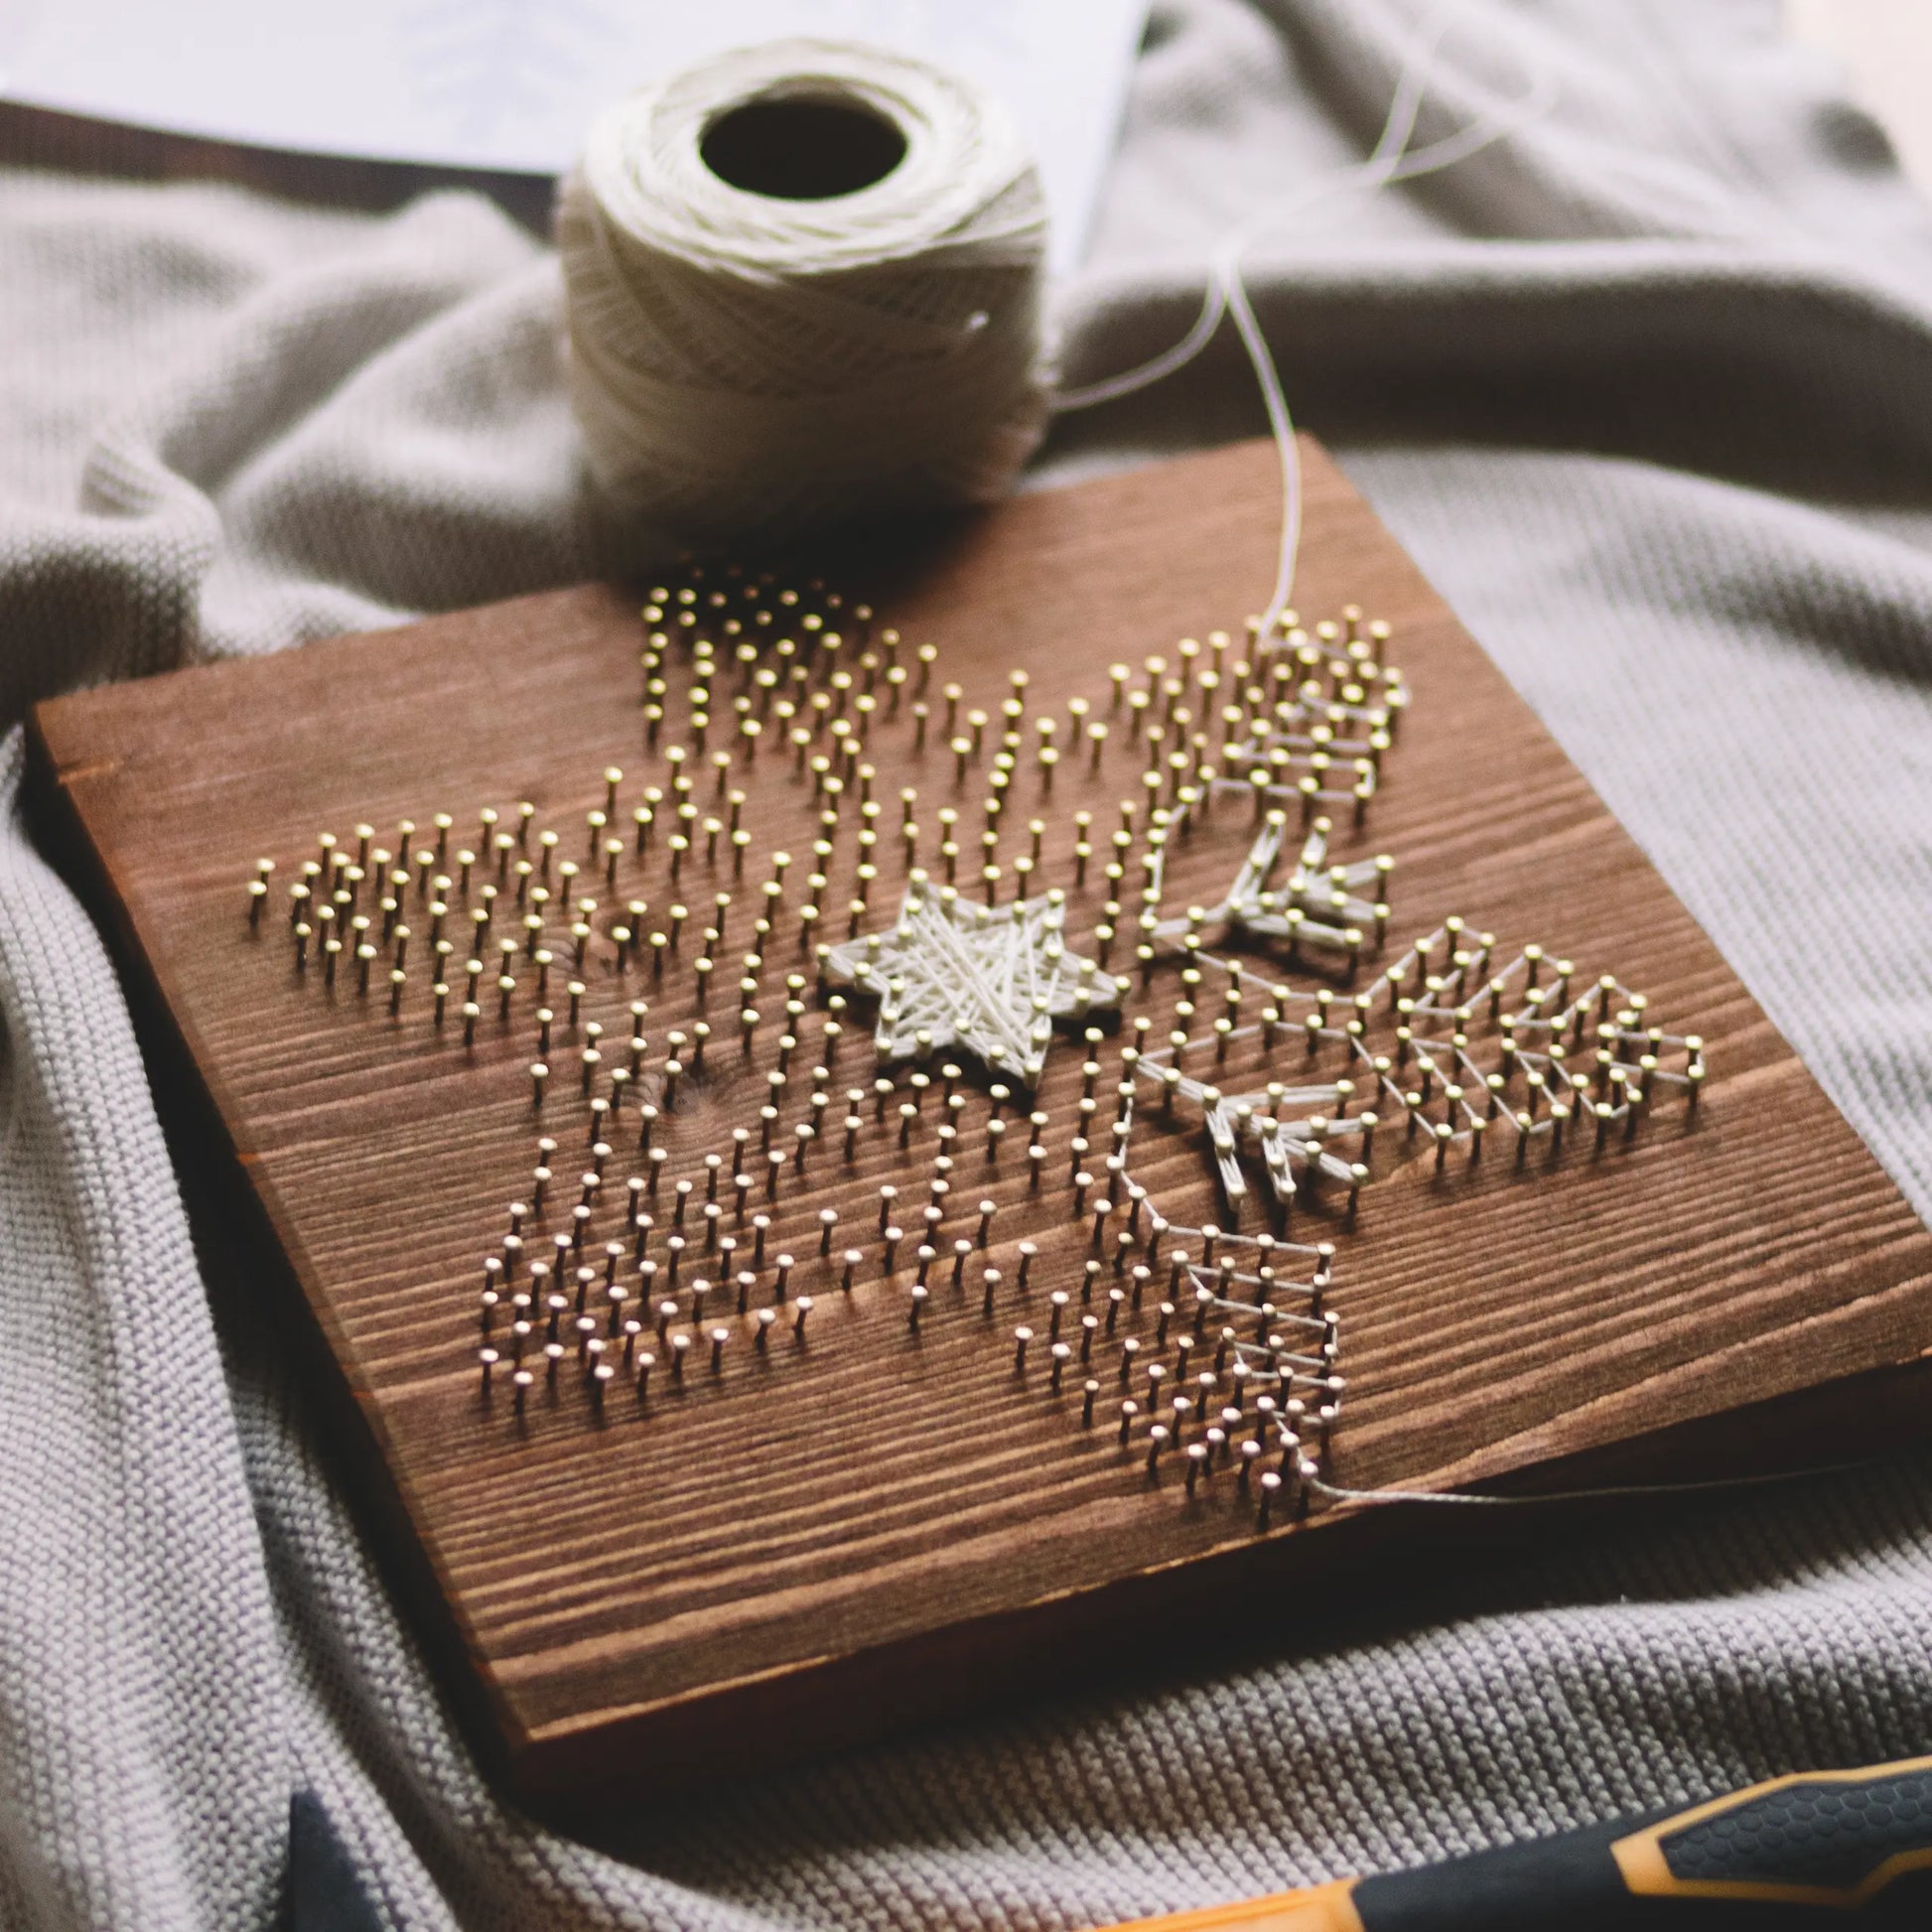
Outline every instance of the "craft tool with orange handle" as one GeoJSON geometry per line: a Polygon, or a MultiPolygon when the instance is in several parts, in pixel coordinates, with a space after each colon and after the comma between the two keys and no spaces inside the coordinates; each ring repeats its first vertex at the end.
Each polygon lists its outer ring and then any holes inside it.
{"type": "Polygon", "coordinates": [[[1855,1915],[1862,1925],[1932,1927],[1932,1756],[1871,1767],[1782,1776],[1683,1810],[1607,1824],[1408,1871],[1358,1878],[1142,1921],[1120,1932],[1662,1932],[1662,1928],[1770,1928],[1838,1924],[1855,1915]]]}

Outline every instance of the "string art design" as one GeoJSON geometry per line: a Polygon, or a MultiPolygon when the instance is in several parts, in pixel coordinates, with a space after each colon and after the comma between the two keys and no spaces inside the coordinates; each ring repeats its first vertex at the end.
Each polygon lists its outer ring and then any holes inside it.
{"type": "MultiPolygon", "coordinates": [[[[1641,994],[1530,945],[1501,960],[1494,935],[1458,917],[1386,963],[1394,860],[1345,852],[1385,783],[1410,698],[1383,626],[1360,617],[1209,636],[1046,710],[1017,670],[997,706],[972,707],[937,659],[824,587],[698,569],[645,606],[640,725],[653,782],[608,767],[575,802],[477,807],[472,833],[447,812],[321,838],[286,892],[288,957],[315,994],[473,1060],[490,1093],[522,1081],[533,1153],[527,1189],[481,1239],[478,1427],[520,1429],[537,1403],[602,1427],[640,1427],[699,1388],[727,1400],[739,1355],[804,1357],[825,1329],[901,1310],[907,1347],[933,1322],[970,1323],[1012,1357],[1015,1387],[1064,1403],[1070,1428],[1115,1434],[1127,1479],[1159,1489],[1177,1458],[1186,1495],[1225,1479],[1250,1503],[1257,1528],[1320,1499],[1342,1410],[1340,1264],[1372,1186],[1418,1160],[1545,1166],[1638,1132],[1671,1096],[1694,1106],[1706,1071],[1701,1040],[1657,1027],[1641,994]],[[1137,1173],[1151,1135],[1198,1143],[1218,1220],[1170,1213],[1137,1173]],[[794,839],[760,848],[747,807],[781,786],[794,839]],[[921,784],[900,787],[895,826],[879,768],[884,746],[921,784]]],[[[261,860],[247,893],[259,933],[277,866],[261,860]]]]}
{"type": "Polygon", "coordinates": [[[878,998],[877,1052],[882,1066],[957,1047],[1031,1091],[1042,1076],[1054,1022],[1118,1010],[1122,984],[1064,946],[1065,895],[1058,890],[998,908],[962,900],[955,887],[945,886],[932,893],[918,887],[907,890],[897,923],[888,931],[827,949],[820,964],[823,976],[878,998]]]}
{"type": "Polygon", "coordinates": [[[1378,1141],[1411,1149],[1420,1136],[1441,1172],[1452,1148],[1476,1162],[1492,1129],[1512,1140],[1519,1168],[1539,1140],[1558,1157],[1568,1129],[1590,1133],[1597,1152],[1613,1129],[1628,1137],[1665,1090],[1677,1091],[1694,1109],[1705,1074],[1702,1039],[1648,1025],[1648,1000],[1607,975],[1577,993],[1575,965],[1531,945],[1494,972],[1494,936],[1453,917],[1381,972],[1364,992],[1340,998],[1328,987],[1307,993],[1260,979],[1234,960],[1196,952],[1201,967],[1223,976],[1231,1012],[1245,989],[1271,1002],[1253,1027],[1217,1023],[1213,1053],[1218,1067],[1241,1045],[1259,1043],[1267,1071],[1285,1035],[1305,1038],[1309,1063],[1339,1045],[1343,1063],[1311,1084],[1308,1068],[1257,1090],[1228,1092],[1183,1070],[1191,1042],[1179,1032],[1159,1049],[1129,1051],[1135,1075],[1159,1093],[1164,1114],[1180,1098],[1199,1109],[1212,1147],[1224,1196],[1232,1205],[1249,1195],[1243,1153],[1257,1154],[1266,1188],[1283,1214],[1324,1180],[1346,1190],[1347,1213],[1352,1217],[1378,1141]]]}

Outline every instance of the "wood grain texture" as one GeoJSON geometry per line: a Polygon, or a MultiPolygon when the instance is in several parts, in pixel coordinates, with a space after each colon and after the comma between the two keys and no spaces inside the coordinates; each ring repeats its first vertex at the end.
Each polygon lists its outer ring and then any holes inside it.
{"type": "MultiPolygon", "coordinates": [[[[1101,1367],[1103,1428],[1081,1429],[1076,1381],[1052,1395],[1038,1355],[1015,1375],[1014,1324],[1045,1329],[1047,1294],[1078,1289],[1090,1242],[1064,1191],[1082,1049],[1063,1044],[1041,1088],[1051,1183],[1030,1193],[1015,1143],[984,1165],[985,1086],[969,1083],[947,1243],[997,1201],[996,1234],[957,1295],[944,1258],[918,1334],[906,1326],[908,1265],[882,1281],[870,1229],[882,1180],[924,1200],[937,1092],[902,1150],[870,1113],[849,1167],[829,1139],[765,1207],[816,1305],[803,1349],[782,1322],[762,1354],[734,1315],[723,1373],[655,1380],[643,1411],[621,1380],[600,1421],[576,1387],[513,1418],[504,1394],[478,1395],[477,1273],[532,1168],[527,982],[506,1028],[488,1007],[471,1051],[431,1026],[418,973],[399,1014],[294,973],[277,908],[250,934],[242,891],[258,853],[278,858],[278,889],[319,832],[533,800],[577,857],[607,763],[623,767],[625,804],[667,767],[641,741],[637,598],[595,586],[56,701],[34,719],[38,770],[134,964],[153,984],[376,1447],[413,1561],[432,1576],[485,1743],[523,1796],[568,1806],[853,1740],[974,1700],[1115,1634],[1162,1630],[1265,1569],[1312,1578],[1350,1533],[1399,1550],[1458,1533],[1406,1512],[1328,1508],[1258,1538],[1251,1501],[1222,1473],[1191,1498],[1115,1446],[1113,1356],[1101,1367]],[[837,1290],[837,1251],[862,1228],[867,1261],[850,1298],[837,1290]],[[988,1262],[1006,1277],[991,1322],[972,1284],[988,1262]],[[841,1212],[831,1260],[816,1257],[817,1210],[841,1212]],[[1013,1289],[1020,1239],[1039,1246],[1027,1296],[1013,1289]]],[[[1453,912],[1495,932],[1502,959],[1532,940],[1644,992],[1658,1021],[1709,1041],[1714,1071],[1695,1119],[1669,1108],[1594,1156],[1583,1135],[1554,1163],[1386,1161],[1337,1250],[1347,1397],[1333,1447],[1334,1479],[1349,1488],[1443,1488],[1683,1464],[1686,1431],[1736,1415],[1732,1466],[1787,1456],[1818,1402],[1917,1370],[1932,1336],[1932,1240],[1630,839],[1326,459],[1311,444],[1302,607],[1312,621],[1350,602],[1389,621],[1414,700],[1364,831],[1347,848],[1396,854],[1395,934],[1426,934],[1453,912]]],[[[1106,716],[1108,667],[1241,621],[1271,573],[1276,506],[1269,450],[1248,445],[1008,504],[982,517],[824,558],[823,570],[940,657],[934,674],[995,711],[1019,663],[1035,713],[1085,693],[1106,716]]],[[[703,1089],[660,1130],[680,1174],[756,1117],[771,1056],[769,1028],[749,1065],[720,1041],[703,1089]]],[[[1041,880],[1068,883],[1072,810],[1094,808],[1104,834],[1138,770],[1115,739],[1095,779],[1069,758],[1044,801],[1027,764],[1012,811],[1047,820],[1041,880]]],[[[1198,1225],[1218,1212],[1198,1131],[1138,1121],[1133,1171],[1173,1219],[1198,1225]]],[[[901,783],[977,822],[983,772],[955,792],[952,757],[899,722],[870,743],[889,829],[901,783]]],[[[773,848],[807,849],[812,787],[767,749],[745,808],[752,893],[773,848]]],[[[649,998],[652,1040],[697,1017],[688,975],[617,971],[603,908],[584,1017],[649,998]]],[[[1206,822],[1175,858],[1173,901],[1218,897],[1250,833],[1240,808],[1206,822]]],[[[567,1211],[584,1139],[563,1053],[545,1110],[567,1211]]],[[[841,1043],[834,1095],[873,1077],[864,1022],[841,1043]]],[[[661,847],[618,889],[669,904],[661,847]]],[[[766,980],[807,967],[787,925],[767,945],[766,980]]],[[[1103,892],[1071,895],[1071,941],[1086,949],[1103,892]]],[[[887,855],[868,922],[891,918],[902,875],[887,855]]],[[[700,907],[719,884],[695,853],[676,890],[700,907]]],[[[850,896],[849,844],[825,903],[850,896]]],[[[636,1172],[631,1133],[611,1172],[636,1172]]]]}

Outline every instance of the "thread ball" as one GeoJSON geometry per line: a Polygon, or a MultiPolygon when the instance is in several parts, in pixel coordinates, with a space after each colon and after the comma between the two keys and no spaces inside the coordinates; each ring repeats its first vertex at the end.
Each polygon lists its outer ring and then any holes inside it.
{"type": "Polygon", "coordinates": [[[726,54],[636,92],[599,117],[559,195],[555,229],[565,288],[565,372],[592,482],[626,554],[640,558],[687,545],[780,540],[850,521],[1001,496],[1043,434],[1053,376],[1041,327],[1047,214],[1038,176],[1018,130],[999,102],[956,75],[885,49],[794,39],[726,54]]]}

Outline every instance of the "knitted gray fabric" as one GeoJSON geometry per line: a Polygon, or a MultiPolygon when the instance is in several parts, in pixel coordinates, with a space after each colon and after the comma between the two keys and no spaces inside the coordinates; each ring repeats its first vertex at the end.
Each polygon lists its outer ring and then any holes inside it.
{"type": "MultiPolygon", "coordinates": [[[[210,1311],[119,991],[96,936],[7,813],[0,834],[1,1455],[10,1477],[0,1588],[0,1920],[33,1927],[231,1928],[271,1923],[283,1887],[291,1794],[313,1792],[382,1922],[399,1926],[1068,1926],[1535,1834],[1780,1770],[1932,1749],[1932,1470],[1916,1465],[1700,1506],[1672,1530],[1598,1532],[1483,1580],[1421,1579],[1409,1620],[1321,1618],[1293,1598],[1229,1613],[1262,1647],[1218,1662],[1207,1639],[1136,1688],[1088,1686],[961,1728],[643,1811],[618,1859],[530,1826],[480,1781],[341,1502],[283,1360],[272,1309],[210,1311]]],[[[1426,140],[1522,83],[1525,57],[1558,80],[1555,111],[1509,143],[1399,195],[1325,203],[1255,246],[1251,281],[1294,399],[1679,889],[1921,1211],[1932,1205],[1932,222],[1822,66],[1776,40],[1771,0],[1471,0],[1422,118],[1426,140]]],[[[540,588],[597,567],[557,366],[555,264],[487,203],[444,193],[382,218],[288,205],[229,188],[90,179],[41,170],[18,130],[0,203],[0,724],[51,691],[540,588]]],[[[1090,269],[1064,297],[1068,370],[1082,378],[1134,363],[1185,329],[1209,237],[1372,142],[1401,61],[1415,0],[1193,0],[1157,10],[1090,269]]],[[[1044,465],[1054,475],[1257,430],[1253,383],[1226,341],[1166,387],[1062,426],[1044,465]]],[[[0,758],[5,804],[17,791],[18,737],[0,758]]]]}

